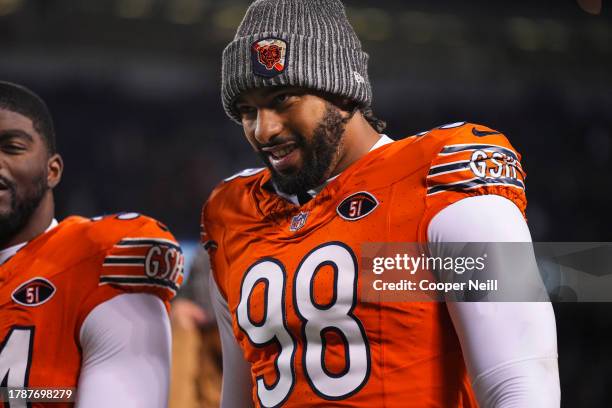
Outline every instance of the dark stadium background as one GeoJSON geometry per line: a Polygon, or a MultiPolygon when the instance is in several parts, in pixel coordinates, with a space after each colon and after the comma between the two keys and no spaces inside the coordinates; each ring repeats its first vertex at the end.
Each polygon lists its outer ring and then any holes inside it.
{"type": "MultiPolygon", "coordinates": [[[[76,214],[88,216],[128,210],[146,213],[166,222],[182,241],[197,241],[200,205],[218,181],[246,167],[259,166],[238,126],[226,119],[219,102],[220,54],[235,30],[248,3],[244,1],[192,0],[0,0],[0,79],[23,83],[40,93],[48,103],[55,118],[60,148],[66,163],[65,177],[57,191],[58,217],[76,214]]],[[[528,176],[528,215],[534,241],[611,241],[612,91],[612,29],[609,9],[598,16],[585,13],[574,0],[493,2],[485,1],[347,1],[349,15],[369,55],[377,115],[388,122],[388,134],[397,139],[449,122],[464,120],[485,124],[505,133],[521,153],[528,176]]],[[[608,407],[612,398],[611,362],[612,304],[556,304],[563,407],[608,407]]]]}

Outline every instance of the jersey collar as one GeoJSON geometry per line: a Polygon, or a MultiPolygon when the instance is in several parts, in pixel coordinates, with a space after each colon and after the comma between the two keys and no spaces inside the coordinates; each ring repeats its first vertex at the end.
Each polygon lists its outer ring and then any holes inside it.
{"type": "MultiPolygon", "coordinates": [[[[17,244],[0,251],[0,265],[4,264],[4,263],[28,243],[28,241],[21,243],[17,244]]],[[[54,218],[44,233],[48,232],[54,228],[58,225],[58,221],[54,218]]]]}
{"type": "MultiPolygon", "coordinates": [[[[341,173],[327,180],[321,185],[304,193],[295,195],[297,194],[290,195],[279,191],[275,184],[273,184],[274,189],[277,194],[286,200],[297,206],[303,205],[318,194],[327,184],[337,178],[341,173]]],[[[384,134],[381,134],[379,139],[372,147],[369,151],[371,152],[383,146],[393,142],[391,138],[384,134]]]]}

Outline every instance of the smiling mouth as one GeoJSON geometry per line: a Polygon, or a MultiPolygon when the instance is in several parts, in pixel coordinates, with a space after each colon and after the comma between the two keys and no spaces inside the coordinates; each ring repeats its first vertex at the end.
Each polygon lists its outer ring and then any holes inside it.
{"type": "Polygon", "coordinates": [[[287,156],[298,148],[295,142],[288,142],[277,145],[269,147],[265,147],[260,150],[265,153],[275,160],[279,160],[287,156]]]}

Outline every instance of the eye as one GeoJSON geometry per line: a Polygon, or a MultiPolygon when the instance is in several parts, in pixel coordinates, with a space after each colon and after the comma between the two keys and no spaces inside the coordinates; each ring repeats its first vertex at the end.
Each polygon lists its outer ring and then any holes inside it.
{"type": "Polygon", "coordinates": [[[273,100],[273,103],[277,106],[282,105],[291,101],[295,95],[290,93],[283,93],[276,95],[273,100]]]}
{"type": "Polygon", "coordinates": [[[280,93],[274,96],[273,101],[272,99],[272,104],[274,108],[286,108],[290,106],[295,101],[298,96],[298,95],[294,93],[284,92],[285,93],[280,93]]]}
{"type": "Polygon", "coordinates": [[[26,147],[17,143],[5,143],[0,146],[0,147],[5,153],[10,154],[18,154],[25,151],[26,147]]]}
{"type": "Polygon", "coordinates": [[[252,106],[243,103],[239,103],[235,105],[236,110],[241,116],[254,114],[253,113],[255,112],[255,108],[252,106]]]}
{"type": "Polygon", "coordinates": [[[276,106],[285,102],[292,96],[286,93],[281,93],[283,94],[279,94],[274,97],[273,102],[276,106]]]}

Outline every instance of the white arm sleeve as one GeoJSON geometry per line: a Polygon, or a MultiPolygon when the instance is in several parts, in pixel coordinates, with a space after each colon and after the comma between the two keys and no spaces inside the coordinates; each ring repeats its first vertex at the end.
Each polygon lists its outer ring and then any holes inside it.
{"type": "Polygon", "coordinates": [[[168,316],[163,301],[154,295],[141,293],[119,295],[95,307],[85,319],[80,332],[80,341],[83,357],[77,392],[76,408],[105,408],[110,407],[151,408],[160,408],[167,407],[171,352],[171,334],[168,316]]]}
{"type": "Polygon", "coordinates": [[[210,277],[210,292],[212,304],[214,309],[219,330],[222,347],[222,356],[223,372],[222,391],[221,408],[243,408],[252,406],[252,384],[250,370],[250,365],[245,359],[233,333],[231,317],[227,303],[221,294],[211,272],[210,277]]]}
{"type": "MultiPolygon", "coordinates": [[[[560,390],[558,370],[555,317],[551,304],[547,302],[500,303],[490,302],[448,302],[447,306],[459,338],[476,397],[482,408],[532,407],[551,408],[560,406],[560,390]]],[[[500,196],[489,195],[466,198],[445,208],[433,218],[428,228],[429,243],[452,242],[531,242],[531,237],[526,223],[519,209],[509,200],[500,196]]]]}

